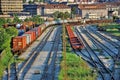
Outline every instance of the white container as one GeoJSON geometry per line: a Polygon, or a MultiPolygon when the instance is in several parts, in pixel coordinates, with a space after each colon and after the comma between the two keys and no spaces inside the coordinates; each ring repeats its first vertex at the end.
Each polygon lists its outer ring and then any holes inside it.
{"type": "Polygon", "coordinates": [[[26,43],[29,44],[30,44],[31,40],[31,35],[29,34],[25,34],[22,36],[26,36],[26,43]]]}

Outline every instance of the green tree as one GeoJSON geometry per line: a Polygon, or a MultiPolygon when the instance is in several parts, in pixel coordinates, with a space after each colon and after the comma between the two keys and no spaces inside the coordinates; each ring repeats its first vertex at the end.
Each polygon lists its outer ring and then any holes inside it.
{"type": "Polygon", "coordinates": [[[12,37],[14,37],[18,35],[18,30],[16,28],[12,27],[10,27],[6,28],[7,35],[8,34],[12,37]]]}
{"type": "Polygon", "coordinates": [[[65,11],[64,16],[65,19],[70,18],[70,13],[66,12],[65,11]]]}
{"type": "Polygon", "coordinates": [[[39,15],[35,15],[37,16],[34,16],[28,19],[28,18],[25,19],[26,23],[28,21],[32,21],[36,23],[36,24],[40,24],[44,22],[44,20],[42,18],[41,19],[39,15]]]}
{"type": "Polygon", "coordinates": [[[76,7],[72,7],[71,9],[71,13],[74,14],[76,13],[76,7]]]}
{"type": "Polygon", "coordinates": [[[0,26],[2,26],[2,25],[7,23],[5,19],[4,18],[0,18],[0,26]]]}
{"type": "Polygon", "coordinates": [[[25,22],[30,21],[29,18],[27,18],[24,20],[25,22]]]}
{"type": "Polygon", "coordinates": [[[9,17],[6,21],[7,23],[11,23],[12,22],[10,18],[9,17]]]}
{"type": "Polygon", "coordinates": [[[45,0],[39,0],[39,2],[45,2],[45,0]]]}
{"type": "Polygon", "coordinates": [[[4,28],[0,28],[0,50],[2,50],[8,47],[9,45],[10,47],[10,39],[11,41],[9,34],[7,34],[4,28]]]}
{"type": "Polygon", "coordinates": [[[25,1],[27,0],[23,0],[23,3],[27,2],[25,1]]]}
{"type": "Polygon", "coordinates": [[[65,13],[57,11],[54,13],[53,12],[53,16],[55,20],[59,18],[63,19],[64,18],[65,19],[70,18],[70,13],[66,12],[65,13]]]}
{"type": "Polygon", "coordinates": [[[53,16],[55,20],[58,18],[59,12],[60,11],[57,11],[53,13],[53,16]]]}
{"type": "Polygon", "coordinates": [[[27,3],[32,4],[35,2],[30,0],[30,1],[27,3]]]}
{"type": "Polygon", "coordinates": [[[37,24],[41,24],[43,21],[42,17],[41,19],[39,15],[36,15],[35,17],[34,15],[32,21],[36,23],[37,24]]]}
{"type": "Polygon", "coordinates": [[[16,14],[14,16],[13,23],[21,23],[23,21],[21,20],[20,20],[16,14]]]}

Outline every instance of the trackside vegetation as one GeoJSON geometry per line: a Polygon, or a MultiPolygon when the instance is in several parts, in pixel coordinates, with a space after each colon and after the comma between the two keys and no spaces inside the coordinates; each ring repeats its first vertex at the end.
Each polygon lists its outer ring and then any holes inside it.
{"type": "Polygon", "coordinates": [[[18,32],[16,28],[12,27],[7,28],[5,29],[1,27],[0,28],[0,79],[2,76],[4,71],[8,66],[11,62],[12,60],[13,62],[13,55],[11,51],[11,46],[10,43],[11,45],[11,41],[12,37],[14,37],[18,35],[18,32]]]}
{"type": "Polygon", "coordinates": [[[58,80],[65,80],[63,79],[72,80],[96,80],[97,76],[97,73],[93,73],[93,70],[91,69],[90,68],[86,62],[79,56],[77,56],[73,51],[72,53],[72,49],[69,42],[68,41],[68,36],[66,36],[66,61],[63,60],[64,55],[62,58],[61,65],[60,63],[61,68],[58,78],[58,80]],[[65,67],[64,68],[65,65],[65,61],[66,63],[66,67],[67,65],[66,70],[64,69],[65,67]],[[66,74],[68,75],[65,75],[66,74]]]}
{"type": "Polygon", "coordinates": [[[98,25],[98,28],[103,30],[115,36],[120,36],[120,24],[113,23],[111,24],[102,24],[98,25]]]}
{"type": "MultiPolygon", "coordinates": [[[[88,66],[85,61],[81,60],[83,59],[78,56],[72,53],[66,53],[66,58],[67,72],[66,70],[67,74],[67,79],[70,80],[96,80],[96,73],[92,73],[92,71],[88,66]]],[[[59,80],[64,80],[64,74],[65,72],[63,68],[65,67],[62,67],[64,64],[63,60],[61,63],[61,68],[59,76],[59,80]]]]}

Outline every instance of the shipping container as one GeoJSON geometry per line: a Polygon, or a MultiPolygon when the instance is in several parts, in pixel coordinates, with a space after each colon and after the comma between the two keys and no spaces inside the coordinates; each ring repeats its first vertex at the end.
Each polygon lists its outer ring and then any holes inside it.
{"type": "Polygon", "coordinates": [[[25,32],[25,30],[23,29],[18,29],[18,36],[20,36],[24,34],[25,32]]]}
{"type": "Polygon", "coordinates": [[[26,37],[24,36],[17,36],[19,37],[14,37],[13,40],[13,50],[16,51],[21,50],[25,48],[26,48],[26,37]]]}
{"type": "Polygon", "coordinates": [[[38,27],[38,35],[40,36],[42,32],[40,27],[38,27]]]}
{"type": "Polygon", "coordinates": [[[31,34],[25,34],[22,36],[26,36],[26,42],[28,46],[32,41],[31,40],[31,34]]]}
{"type": "Polygon", "coordinates": [[[29,31],[24,34],[30,34],[31,35],[31,39],[32,43],[36,38],[36,34],[35,31],[29,31]]]}
{"type": "Polygon", "coordinates": [[[36,34],[36,38],[39,36],[38,29],[37,27],[33,29],[30,31],[34,31],[36,34]]]}

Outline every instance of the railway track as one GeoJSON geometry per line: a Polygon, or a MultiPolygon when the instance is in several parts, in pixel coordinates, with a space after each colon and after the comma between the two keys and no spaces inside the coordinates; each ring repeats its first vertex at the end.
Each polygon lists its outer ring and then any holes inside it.
{"type": "Polygon", "coordinates": [[[96,45],[101,46],[99,47],[103,49],[102,50],[106,51],[109,56],[111,56],[112,59],[114,59],[116,53],[115,53],[109,49],[109,48],[104,45],[106,44],[104,44],[94,36],[93,35],[93,34],[82,28],[85,32],[87,36],[91,39],[94,44],[96,43],[96,45]]]}
{"type": "MultiPolygon", "coordinates": [[[[113,45],[111,46],[116,48],[114,49],[116,53],[117,51],[117,50],[120,46],[120,45],[114,42],[110,39],[109,39],[96,31],[92,30],[89,28],[86,30],[90,33],[94,33],[92,34],[99,36],[99,38],[100,38],[106,42],[107,42],[112,45],[110,45],[110,46],[113,45]]],[[[107,48],[111,49],[109,47],[107,48]]],[[[107,47],[107,46],[106,45],[106,47],[107,47]]],[[[112,52],[113,52],[113,51],[112,50],[112,52]]]]}
{"type": "Polygon", "coordinates": [[[39,53],[42,49],[44,45],[45,45],[47,40],[52,32],[54,28],[51,28],[49,32],[47,32],[49,33],[45,35],[45,36],[35,49],[30,56],[23,64],[22,66],[18,71],[17,76],[18,74],[18,79],[20,80],[24,80],[24,78],[26,74],[32,65],[35,59],[39,53]]]}
{"type": "MultiPolygon", "coordinates": [[[[102,67],[110,75],[111,79],[113,79],[114,80],[114,77],[112,75],[111,71],[107,68],[106,67],[96,54],[90,47],[89,44],[86,42],[82,35],[79,32],[76,28],[77,31],[80,36],[83,40],[85,44],[87,45],[86,49],[90,56],[90,50],[94,54],[94,57],[96,57],[97,60],[96,62],[99,61],[98,63],[99,63],[99,66],[97,65],[98,68],[102,67]]],[[[102,72],[98,72],[101,73],[101,75],[103,78],[104,76],[102,76],[103,74],[102,72]]],[[[92,61],[96,59],[91,59],[92,61]]],[[[94,63],[95,65],[96,63],[94,63]]],[[[95,61],[94,62],[95,62],[95,61]]],[[[104,79],[103,80],[104,80],[104,79]]]]}
{"type": "MultiPolygon", "coordinates": [[[[89,51],[90,46],[89,48],[89,46],[83,37],[78,31],[77,29],[76,31],[77,35],[81,38],[84,44],[85,48],[85,49],[89,55],[89,57],[85,55],[82,51],[79,50],[80,54],[81,54],[88,58],[87,63],[88,61],[89,59],[89,63],[93,65],[94,68],[98,68],[101,67],[97,64],[100,64],[94,60],[89,51]],[[90,61],[91,61],[91,62],[90,63],[90,61]]],[[[98,70],[98,71],[101,76],[103,80],[105,80],[104,77],[103,73],[101,72],[103,71],[98,70]]]]}
{"type": "Polygon", "coordinates": [[[55,70],[55,62],[57,57],[57,53],[60,40],[61,27],[57,29],[57,34],[56,32],[55,38],[53,44],[53,45],[50,52],[49,53],[47,60],[45,64],[46,64],[42,77],[40,80],[54,80],[55,70]]]}

